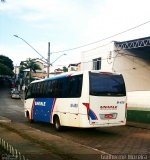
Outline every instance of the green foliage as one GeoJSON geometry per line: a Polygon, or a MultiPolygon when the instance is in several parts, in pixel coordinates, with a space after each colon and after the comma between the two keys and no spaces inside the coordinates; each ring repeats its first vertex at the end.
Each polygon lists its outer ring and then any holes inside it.
{"type": "Polygon", "coordinates": [[[11,59],[3,55],[0,55],[0,75],[6,75],[13,76],[14,72],[13,74],[13,70],[14,68],[13,63],[11,59]]]}
{"type": "Polygon", "coordinates": [[[31,59],[24,61],[20,63],[20,72],[21,72],[26,69],[30,69],[30,71],[36,72],[36,70],[41,70],[40,66],[36,63],[34,59],[31,59]]]}
{"type": "Polygon", "coordinates": [[[36,72],[36,70],[41,70],[40,66],[36,63],[34,59],[30,59],[30,57],[28,60],[24,61],[23,60],[20,64],[20,73],[24,73],[22,72],[26,69],[30,69],[29,73],[30,83],[32,81],[32,77],[31,74],[32,70],[34,72],[36,72]]]}
{"type": "Polygon", "coordinates": [[[11,59],[3,55],[0,55],[0,63],[4,64],[5,65],[11,69],[12,71],[14,69],[13,62],[11,59]]]}
{"type": "Polygon", "coordinates": [[[68,68],[64,66],[63,69],[64,72],[68,72],[68,68]]]}
{"type": "Polygon", "coordinates": [[[12,70],[5,65],[1,63],[0,64],[0,75],[8,75],[12,76],[13,74],[12,70]]]}

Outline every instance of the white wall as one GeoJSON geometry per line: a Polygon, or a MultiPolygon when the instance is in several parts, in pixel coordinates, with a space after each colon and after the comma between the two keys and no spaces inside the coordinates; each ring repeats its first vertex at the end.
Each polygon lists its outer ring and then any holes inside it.
{"type": "Polygon", "coordinates": [[[100,58],[100,56],[102,60],[101,65],[101,70],[108,71],[112,71],[113,59],[113,57],[112,59],[114,53],[113,52],[114,48],[113,50],[113,42],[105,46],[94,49],[93,49],[86,51],[82,52],[81,59],[81,69],[82,71],[87,70],[92,70],[93,68],[93,59],[100,58]],[[111,55],[110,59],[109,60],[110,53],[111,55]]]}
{"type": "Polygon", "coordinates": [[[141,110],[150,111],[150,91],[135,91],[133,92],[129,92],[127,93],[127,97],[128,109],[139,110],[141,110]]]}
{"type": "Polygon", "coordinates": [[[125,50],[122,50],[118,52],[120,53],[116,53],[117,56],[116,57],[114,60],[113,69],[113,71],[118,72],[123,74],[125,80],[127,91],[150,91],[150,65],[142,59],[131,55],[133,54],[125,50]]]}
{"type": "Polygon", "coordinates": [[[102,68],[101,70],[118,72],[119,73],[123,74],[125,80],[127,92],[128,94],[128,103],[129,107],[140,107],[145,108],[146,106],[149,110],[150,108],[150,65],[144,61],[140,58],[128,55],[128,56],[124,54],[133,54],[123,50],[122,49],[119,53],[114,51],[117,49],[114,47],[114,43],[113,42],[108,45],[96,49],[83,52],[81,58],[81,70],[91,70],[93,66],[93,64],[92,60],[96,58],[102,57],[102,68]],[[112,58],[108,59],[110,52],[112,52],[112,58]]]}

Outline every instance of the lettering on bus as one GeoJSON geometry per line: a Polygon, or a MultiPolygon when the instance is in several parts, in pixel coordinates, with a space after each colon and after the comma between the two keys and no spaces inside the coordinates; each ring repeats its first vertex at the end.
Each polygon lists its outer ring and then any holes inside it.
{"type": "Polygon", "coordinates": [[[40,102],[35,102],[35,105],[38,106],[46,106],[46,102],[42,102],[38,101],[40,102]]]}
{"type": "Polygon", "coordinates": [[[110,109],[111,110],[117,110],[117,106],[100,106],[101,111],[102,110],[106,110],[110,109]]]}
{"type": "Polygon", "coordinates": [[[78,106],[78,104],[70,104],[70,108],[71,107],[77,108],[78,106]]]}
{"type": "Polygon", "coordinates": [[[125,101],[117,101],[117,104],[125,104],[125,101]]]}

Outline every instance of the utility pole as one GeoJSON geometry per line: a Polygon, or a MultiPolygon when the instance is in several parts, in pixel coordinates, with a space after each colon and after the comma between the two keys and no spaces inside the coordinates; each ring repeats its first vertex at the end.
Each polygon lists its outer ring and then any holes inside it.
{"type": "Polygon", "coordinates": [[[47,78],[49,78],[50,68],[50,42],[48,42],[48,55],[47,64],[48,62],[47,67],[47,78]]]}
{"type": "Polygon", "coordinates": [[[67,54],[63,54],[61,55],[55,60],[51,63],[50,62],[50,53],[51,55],[50,50],[50,42],[48,42],[48,58],[47,59],[42,56],[44,55],[41,54],[32,46],[25,40],[17,35],[14,35],[14,37],[21,39],[23,41],[34,50],[37,54],[41,56],[42,59],[44,59],[44,61],[47,65],[47,78],[49,78],[50,68],[53,63],[61,57],[62,56],[67,54]]]}

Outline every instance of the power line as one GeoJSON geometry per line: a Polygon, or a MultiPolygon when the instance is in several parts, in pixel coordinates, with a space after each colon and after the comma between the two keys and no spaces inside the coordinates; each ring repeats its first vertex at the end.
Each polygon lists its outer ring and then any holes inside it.
{"type": "Polygon", "coordinates": [[[108,43],[97,47],[84,51],[85,52],[87,52],[95,50],[102,47],[110,45],[111,42],[108,43]]]}
{"type": "MultiPolygon", "coordinates": [[[[118,54],[112,57],[111,58],[111,59],[115,59],[119,57],[123,57],[127,56],[137,58],[142,58],[142,57],[134,55],[132,55],[124,53],[118,53],[118,54]]],[[[101,61],[102,62],[104,60],[108,60],[110,58],[102,58],[101,60],[97,60],[97,61],[101,61]]],[[[93,60],[88,60],[90,61],[84,61],[80,63],[86,63],[93,62],[93,60]]],[[[117,50],[118,51],[116,52],[120,51],[122,50],[117,50]]],[[[113,50],[113,51],[117,51],[115,50],[113,50]]]]}
{"type": "Polygon", "coordinates": [[[94,42],[89,43],[84,45],[72,48],[63,50],[52,52],[50,53],[56,53],[65,52],[78,49],[81,48],[91,45],[98,43],[103,41],[114,37],[119,35],[130,31],[140,27],[149,23],[150,23],[150,21],[147,21],[145,22],[133,27],[121,32],[115,34],[107,37],[94,42]]]}
{"type": "MultiPolygon", "coordinates": [[[[115,60],[116,58],[123,57],[127,58],[126,56],[128,56],[136,58],[140,58],[142,57],[127,54],[123,53],[119,53],[115,56],[114,56],[110,58],[115,60]]],[[[144,68],[149,70],[149,66],[140,64],[141,63],[137,63],[136,61],[132,62],[137,65],[139,65],[139,67],[135,67],[135,69],[137,69],[144,68]]],[[[117,71],[117,72],[120,71],[119,72],[123,71],[127,71],[134,70],[134,68],[130,68],[126,69],[123,69],[117,71]]],[[[94,61],[90,60],[88,61],[81,62],[82,64],[86,64],[87,63],[88,64],[94,61]]],[[[101,60],[97,60],[97,62],[99,61],[103,62],[101,61],[108,60],[108,58],[102,58],[101,60]]],[[[132,61],[132,60],[128,58],[129,62],[130,61],[132,61]]],[[[114,67],[111,68],[114,70],[114,67]]]]}

